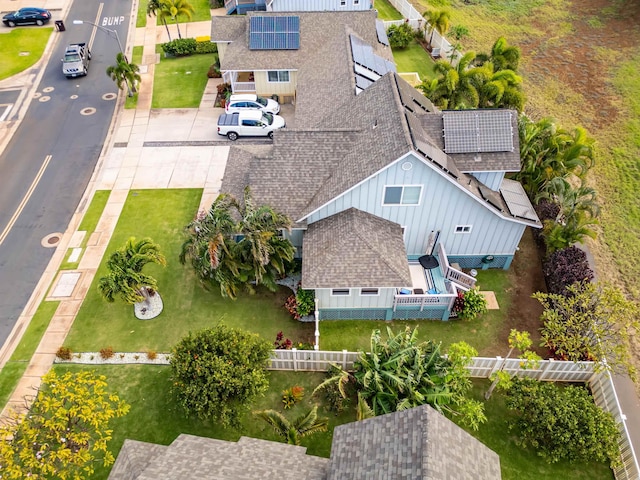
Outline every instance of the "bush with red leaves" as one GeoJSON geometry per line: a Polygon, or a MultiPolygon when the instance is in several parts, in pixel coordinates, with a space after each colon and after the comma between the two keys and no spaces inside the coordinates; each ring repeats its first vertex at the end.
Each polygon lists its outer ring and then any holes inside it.
{"type": "Polygon", "coordinates": [[[572,246],[552,253],[546,260],[543,265],[543,272],[545,276],[547,287],[549,293],[566,295],[566,288],[574,283],[585,281],[590,282],[593,278],[593,271],[590,269],[585,252],[577,247],[572,246]]]}

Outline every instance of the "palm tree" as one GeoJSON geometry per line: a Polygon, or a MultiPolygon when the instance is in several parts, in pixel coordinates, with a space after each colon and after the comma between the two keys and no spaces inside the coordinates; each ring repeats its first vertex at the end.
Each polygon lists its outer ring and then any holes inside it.
{"type": "Polygon", "coordinates": [[[120,296],[126,303],[133,304],[147,299],[150,290],[157,291],[157,281],[151,276],[142,273],[143,267],[150,263],[166,266],[166,259],[160,252],[160,247],[149,238],[145,238],[139,241],[131,236],[124,246],[113,253],[106,264],[109,273],[100,279],[98,285],[98,290],[106,301],[113,302],[116,296],[120,296]]]}
{"type": "Polygon", "coordinates": [[[440,35],[449,30],[450,24],[450,12],[447,10],[428,10],[422,14],[427,21],[431,29],[431,33],[429,41],[429,45],[432,46],[432,42],[434,33],[437,30],[440,35]]]}
{"type": "Polygon", "coordinates": [[[123,84],[126,84],[128,92],[128,96],[133,96],[133,94],[137,92],[136,85],[141,79],[139,72],[139,66],[129,62],[122,52],[119,52],[116,57],[116,65],[109,66],[106,70],[107,75],[113,80],[115,81],[119,89],[123,89],[123,84]]]}
{"type": "Polygon", "coordinates": [[[495,73],[501,70],[512,70],[513,72],[517,72],[521,55],[519,47],[509,45],[505,37],[499,37],[492,47],[491,54],[478,54],[476,61],[477,64],[483,64],[489,60],[493,65],[495,73]]]}
{"type": "Polygon", "coordinates": [[[291,220],[267,205],[256,206],[253,201],[249,187],[244,190],[244,199],[242,205],[231,195],[220,195],[207,213],[199,216],[186,227],[187,240],[183,243],[179,261],[184,264],[188,259],[203,282],[212,282],[220,287],[221,295],[235,299],[241,287],[252,293],[254,289],[253,283],[264,285],[272,291],[277,288],[276,278],[285,273],[287,263],[293,259],[295,250],[291,242],[279,236],[281,230],[290,228],[291,220]]]}
{"type": "Polygon", "coordinates": [[[315,406],[308,412],[298,417],[295,421],[291,422],[278,412],[273,410],[267,410],[255,412],[255,416],[262,419],[272,426],[277,434],[286,439],[287,443],[291,445],[300,445],[301,438],[308,436],[317,432],[323,432],[327,430],[328,420],[327,418],[318,419],[317,414],[317,406],[315,406]]]}
{"type": "Polygon", "coordinates": [[[192,5],[186,0],[162,0],[159,12],[159,17],[162,19],[170,18],[176,22],[179,38],[182,39],[177,17],[184,15],[189,21],[192,17],[192,15],[195,11],[192,5]]]}
{"type": "Polygon", "coordinates": [[[482,66],[475,69],[476,88],[479,94],[478,108],[512,108],[521,111],[524,106],[525,99],[521,88],[522,78],[516,74],[513,70],[505,69],[496,71],[492,62],[486,62],[482,66]]]}
{"type": "MultiPolygon", "coordinates": [[[[147,6],[147,15],[150,16],[156,17],[159,11],[161,11],[163,7],[163,0],[149,0],[147,6]]],[[[171,37],[165,17],[161,17],[161,20],[166,30],[168,35],[169,41],[171,41],[171,37]]]]}
{"type": "Polygon", "coordinates": [[[451,65],[447,60],[440,60],[434,63],[434,72],[439,75],[435,80],[429,83],[424,83],[418,86],[429,99],[436,105],[444,109],[477,108],[480,98],[477,87],[479,83],[477,78],[483,74],[479,70],[480,67],[469,68],[475,56],[475,52],[467,52],[459,61],[456,66],[451,65]]]}

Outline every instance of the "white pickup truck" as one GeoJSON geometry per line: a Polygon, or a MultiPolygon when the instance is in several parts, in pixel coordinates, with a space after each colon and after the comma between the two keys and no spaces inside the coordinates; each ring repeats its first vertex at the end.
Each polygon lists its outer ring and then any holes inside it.
{"type": "Polygon", "coordinates": [[[246,111],[227,114],[223,114],[219,117],[217,131],[219,135],[226,135],[230,140],[234,141],[241,136],[267,136],[273,139],[273,132],[278,129],[285,127],[285,119],[279,116],[259,111],[250,110],[246,111]]]}
{"type": "Polygon", "coordinates": [[[86,76],[88,71],[89,63],[91,59],[91,53],[85,43],[75,43],[67,46],[65,52],[64,57],[62,60],[62,72],[67,78],[71,78],[81,76],[86,76]]]}

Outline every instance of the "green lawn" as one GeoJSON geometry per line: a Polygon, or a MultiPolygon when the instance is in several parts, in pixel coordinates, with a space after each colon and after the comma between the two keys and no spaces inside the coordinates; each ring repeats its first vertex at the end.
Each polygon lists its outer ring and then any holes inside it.
{"type": "Polygon", "coordinates": [[[398,12],[392,4],[386,0],[375,0],[374,4],[374,8],[378,11],[378,18],[384,21],[399,20],[403,19],[402,15],[398,12]]]}
{"type": "MultiPolygon", "coordinates": [[[[181,433],[215,438],[237,442],[241,435],[277,441],[277,437],[266,423],[256,420],[250,412],[244,415],[241,421],[242,429],[223,428],[216,424],[185,418],[185,414],[176,404],[170,393],[170,368],[165,366],[102,366],[91,369],[106,376],[110,391],[115,391],[132,406],[128,416],[115,420],[113,424],[113,438],[109,449],[117,455],[125,438],[168,445],[181,433]]],[[[325,378],[322,373],[270,372],[270,387],[266,395],[251,406],[251,411],[263,409],[272,409],[280,411],[290,419],[294,419],[314,404],[320,402],[320,398],[309,398],[313,389],[325,378]],[[305,387],[305,397],[301,404],[289,410],[282,410],[282,390],[297,385],[305,387]]],[[[319,410],[320,416],[329,418],[329,431],[302,439],[302,445],[308,448],[307,454],[329,457],[333,427],[356,419],[354,412],[346,412],[337,416],[321,406],[319,410]]],[[[84,368],[79,365],[57,365],[55,368],[58,373],[69,371],[78,371],[84,368]]],[[[99,469],[91,480],[107,479],[108,469],[99,469]]]]}
{"type": "MultiPolygon", "coordinates": [[[[167,445],[182,433],[233,441],[243,436],[279,441],[270,428],[247,412],[241,419],[241,429],[223,428],[215,424],[187,418],[170,394],[170,367],[145,365],[115,366],[91,367],[96,373],[106,375],[110,391],[116,392],[132,406],[128,416],[115,420],[113,424],[113,439],[110,444],[110,449],[116,456],[126,438],[167,445]]],[[[561,462],[549,465],[531,450],[523,450],[515,444],[515,437],[507,431],[507,413],[504,407],[504,399],[498,391],[486,405],[487,423],[483,424],[478,432],[468,431],[500,455],[503,480],[553,480],[560,479],[583,480],[605,480],[613,478],[611,470],[605,465],[596,463],[586,464],[561,462]]],[[[273,409],[280,411],[289,418],[295,418],[315,403],[320,403],[319,415],[329,418],[329,430],[301,440],[308,454],[326,457],[330,454],[332,432],[335,426],[356,420],[352,409],[337,416],[325,408],[320,397],[309,398],[312,391],[325,377],[318,373],[270,372],[270,387],[266,395],[256,401],[250,410],[273,409]],[[305,397],[301,404],[290,410],[282,410],[281,391],[296,384],[305,387],[305,397]]],[[[488,386],[487,381],[474,381],[474,397],[482,401],[482,394],[488,386]]],[[[83,365],[55,365],[57,373],[83,370],[83,365]]],[[[107,479],[108,469],[99,469],[92,479],[107,479]]]]}
{"type": "Polygon", "coordinates": [[[313,325],[300,323],[292,319],[282,306],[290,291],[284,287],[274,293],[261,289],[255,296],[246,295],[235,301],[222,298],[218,291],[203,291],[190,266],[181,266],[177,259],[183,239],[181,230],[193,217],[197,210],[202,192],[200,189],[182,190],[133,190],[129,195],[105,255],[65,343],[75,351],[96,351],[110,345],[117,351],[152,351],[165,352],[188,332],[211,326],[221,322],[255,332],[272,342],[280,330],[293,341],[313,341],[313,325]],[[157,278],[164,305],[164,311],[157,319],[142,322],[134,317],[133,307],[120,301],[108,304],[99,296],[96,285],[100,277],[106,274],[105,262],[109,255],[131,236],[138,238],[150,237],[160,245],[169,265],[165,268],[150,264],[145,271],[157,278]]]}
{"type": "Polygon", "coordinates": [[[5,365],[0,372],[0,410],[3,408],[25,370],[28,364],[53,316],[60,302],[51,302],[43,301],[38,308],[14,352],[9,360],[5,365]]]}
{"type": "Polygon", "coordinates": [[[320,346],[322,350],[340,350],[345,349],[351,351],[363,350],[368,351],[370,343],[370,336],[373,329],[379,329],[386,335],[387,326],[397,333],[407,326],[418,328],[419,337],[423,340],[435,340],[442,343],[445,350],[449,344],[461,341],[465,341],[477,349],[481,356],[483,350],[495,344],[507,315],[510,303],[508,272],[501,270],[487,270],[478,272],[478,285],[480,289],[494,291],[500,308],[499,310],[492,310],[472,321],[466,321],[451,319],[445,322],[436,320],[398,321],[391,322],[364,320],[349,320],[321,321],[320,326],[320,346]]]}
{"type": "Polygon", "coordinates": [[[587,464],[579,463],[559,462],[555,464],[548,464],[536,454],[535,450],[529,449],[522,449],[515,444],[515,435],[508,431],[508,424],[509,414],[505,407],[505,398],[499,392],[494,394],[489,401],[484,402],[483,395],[489,384],[486,380],[474,380],[474,398],[485,403],[485,411],[488,421],[480,427],[479,432],[467,431],[501,456],[500,457],[502,480],[555,480],[559,479],[576,480],[613,480],[613,473],[607,465],[601,463],[591,462],[587,464]]]}
{"type": "MultiPolygon", "coordinates": [[[[189,3],[194,7],[194,12],[190,20],[185,16],[178,17],[178,23],[183,23],[205,21],[210,21],[211,19],[209,0],[189,0],[189,3]]],[[[178,38],[176,25],[174,20],[168,18],[167,22],[172,39],[178,38]]],[[[156,19],[157,25],[162,25],[161,19],[156,19]]],[[[181,30],[184,37],[184,29],[181,30]]]]}
{"type": "MultiPolygon", "coordinates": [[[[140,66],[142,62],[143,52],[143,46],[134,46],[132,53],[132,58],[131,62],[136,65],[140,66]]],[[[135,92],[132,96],[127,96],[125,100],[125,109],[135,109],[137,105],[138,96],[139,92],[135,92]]]]}
{"type": "Polygon", "coordinates": [[[204,54],[175,58],[166,58],[161,53],[161,62],[155,66],[152,108],[197,108],[200,104],[201,99],[208,80],[207,72],[211,64],[215,62],[216,54],[204,54]]]}
{"type": "MultiPolygon", "coordinates": [[[[25,70],[33,65],[41,58],[50,36],[53,29],[52,27],[40,28],[18,28],[12,29],[7,33],[0,33],[0,43],[2,47],[0,50],[0,80],[10,77],[25,70]]],[[[4,26],[3,29],[7,30],[4,26]]]]}
{"type": "Polygon", "coordinates": [[[437,76],[433,70],[434,62],[426,51],[422,47],[419,43],[413,41],[406,49],[393,49],[393,55],[397,66],[398,72],[417,72],[422,80],[429,79],[429,81],[437,76]]]}
{"type": "Polygon", "coordinates": [[[145,27],[147,22],[147,11],[148,0],[140,0],[138,4],[137,16],[136,21],[136,28],[145,27]]]}

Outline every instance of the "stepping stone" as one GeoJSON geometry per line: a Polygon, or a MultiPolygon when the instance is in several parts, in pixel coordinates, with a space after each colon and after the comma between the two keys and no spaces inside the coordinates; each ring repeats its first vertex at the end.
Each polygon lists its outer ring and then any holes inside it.
{"type": "Polygon", "coordinates": [[[74,289],[81,276],[81,272],[63,272],[58,278],[57,284],[50,295],[52,297],[71,297],[74,289]]]}
{"type": "Polygon", "coordinates": [[[483,295],[487,301],[487,309],[490,310],[495,310],[499,309],[499,306],[494,292],[492,291],[480,291],[479,293],[483,295]]]}

